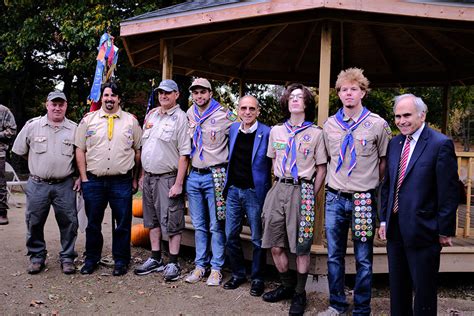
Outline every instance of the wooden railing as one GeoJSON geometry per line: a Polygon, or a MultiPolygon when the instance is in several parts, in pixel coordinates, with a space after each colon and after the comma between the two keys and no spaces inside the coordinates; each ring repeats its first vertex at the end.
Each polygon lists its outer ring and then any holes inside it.
{"type": "Polygon", "coordinates": [[[456,152],[458,163],[458,171],[461,181],[465,184],[466,192],[466,201],[465,205],[462,203],[458,209],[456,220],[456,228],[457,226],[456,235],[458,237],[470,237],[471,224],[472,196],[472,191],[474,168],[474,152],[456,152]]]}

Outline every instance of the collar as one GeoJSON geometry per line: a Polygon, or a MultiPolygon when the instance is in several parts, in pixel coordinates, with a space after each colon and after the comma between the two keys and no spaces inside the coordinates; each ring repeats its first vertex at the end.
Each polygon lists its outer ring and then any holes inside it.
{"type": "Polygon", "coordinates": [[[249,128],[250,129],[244,130],[243,125],[243,121],[241,124],[239,128],[239,131],[245,134],[249,134],[255,132],[257,130],[258,126],[258,121],[254,121],[256,122],[249,128]]]}
{"type": "Polygon", "coordinates": [[[50,122],[47,117],[47,115],[45,115],[41,117],[40,122],[41,126],[45,126],[47,125],[53,127],[67,128],[70,129],[70,125],[69,127],[67,123],[66,125],[66,118],[64,118],[62,122],[59,124],[55,125],[50,122]]]}
{"type": "Polygon", "coordinates": [[[362,113],[363,109],[363,106],[361,109],[355,116],[351,117],[347,116],[343,110],[344,115],[343,120],[347,122],[348,121],[352,119],[353,122],[357,122],[359,119],[362,113]]]}
{"type": "Polygon", "coordinates": [[[166,114],[170,116],[174,114],[175,111],[179,108],[179,104],[176,104],[176,105],[169,109],[163,112],[161,111],[161,107],[159,107],[157,112],[160,114],[166,114]]]}
{"type": "Polygon", "coordinates": [[[422,126],[411,135],[412,136],[414,141],[417,142],[425,126],[425,123],[423,123],[422,126]]]}
{"type": "Polygon", "coordinates": [[[105,117],[111,114],[115,114],[118,118],[120,118],[122,113],[121,107],[118,108],[117,112],[113,113],[108,113],[103,110],[102,107],[98,110],[99,112],[99,117],[105,117]]]}

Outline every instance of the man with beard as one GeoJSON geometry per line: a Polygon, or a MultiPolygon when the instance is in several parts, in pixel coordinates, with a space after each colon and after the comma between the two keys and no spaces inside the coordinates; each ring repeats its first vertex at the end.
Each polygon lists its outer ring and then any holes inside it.
{"type": "Polygon", "coordinates": [[[74,151],[73,140],[77,124],[66,118],[67,102],[64,92],[54,91],[48,94],[46,104],[47,114],[28,121],[20,132],[13,146],[13,152],[27,158],[30,175],[26,188],[27,206],[25,215],[27,227],[27,240],[26,244],[30,258],[30,264],[27,270],[29,274],[38,274],[44,269],[47,255],[46,244],[44,238],[44,227],[52,205],[59,228],[62,249],[60,253],[60,260],[63,273],[68,274],[75,274],[74,259],[78,256],[74,249],[77,235],[78,222],[76,207],[76,191],[80,190],[80,180],[74,181],[72,177],[74,170],[74,151]]]}
{"type": "Polygon", "coordinates": [[[185,202],[184,204],[183,184],[187,169],[191,147],[190,139],[186,128],[188,123],[186,114],[176,102],[179,96],[179,89],[174,80],[163,80],[158,87],[159,101],[160,106],[150,111],[145,120],[142,140],[143,144],[141,160],[142,164],[142,171],[140,182],[143,189],[143,212],[144,226],[150,228],[151,256],[141,265],[134,270],[135,274],[140,275],[163,271],[164,281],[173,281],[178,280],[181,274],[181,270],[178,260],[182,232],[185,226],[184,216],[185,202]],[[161,254],[161,241],[163,233],[169,237],[169,251],[170,261],[165,267],[161,254]]]}
{"type": "Polygon", "coordinates": [[[102,106],[98,111],[87,113],[78,126],[75,137],[76,159],[81,179],[86,213],[88,220],[86,231],[85,263],[81,270],[81,274],[90,274],[94,272],[100,260],[103,243],[101,226],[107,204],[109,204],[112,211],[113,234],[112,251],[115,264],[113,272],[113,276],[119,276],[127,273],[130,259],[130,238],[132,214],[132,195],[138,190],[138,180],[140,164],[140,151],[142,131],[136,118],[131,114],[122,110],[120,106],[120,91],[115,83],[106,83],[102,89],[102,106]]]}
{"type": "Polygon", "coordinates": [[[351,224],[356,264],[356,277],[354,289],[354,304],[353,315],[370,315],[372,273],[373,241],[375,230],[376,207],[375,202],[376,196],[375,191],[383,177],[386,163],[386,152],[391,133],[388,123],[378,115],[370,111],[362,105],[362,100],[369,91],[369,81],[363,74],[363,70],[356,68],[350,68],[339,73],[336,83],[336,89],[343,106],[338,112],[326,121],[323,128],[323,134],[330,161],[328,167],[328,183],[326,199],[325,226],[328,245],[328,279],[330,294],[330,306],[322,315],[337,315],[347,312],[348,308],[344,288],[345,263],[344,258],[346,253],[348,229],[351,224]]]}
{"type": "Polygon", "coordinates": [[[230,125],[236,120],[236,114],[222,107],[212,96],[212,90],[210,82],[203,78],[195,79],[190,87],[194,103],[187,112],[192,140],[192,149],[191,153],[192,161],[191,171],[187,179],[186,190],[188,197],[190,214],[195,231],[195,247],[196,253],[195,268],[184,280],[189,283],[196,283],[202,279],[207,269],[211,266],[211,272],[207,280],[207,286],[217,286],[221,284],[222,278],[221,270],[225,260],[225,234],[224,230],[225,208],[225,203],[223,195],[223,189],[228,159],[228,137],[230,125]],[[209,254],[209,238],[212,252],[212,258],[209,254]]]}

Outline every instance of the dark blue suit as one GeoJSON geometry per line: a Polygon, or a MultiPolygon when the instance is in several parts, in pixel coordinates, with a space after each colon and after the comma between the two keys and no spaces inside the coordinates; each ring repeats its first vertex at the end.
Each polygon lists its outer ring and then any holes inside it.
{"type": "Polygon", "coordinates": [[[229,138],[229,165],[227,169],[227,176],[224,188],[224,193],[227,198],[226,221],[226,249],[231,265],[234,277],[240,279],[246,278],[242,249],[240,243],[240,233],[242,229],[242,222],[245,214],[251,230],[253,249],[252,272],[251,280],[263,280],[262,273],[262,267],[265,261],[265,253],[261,248],[262,226],[261,217],[261,213],[266,194],[271,186],[271,159],[266,156],[267,152],[270,129],[269,127],[259,122],[256,132],[252,152],[251,170],[254,188],[248,189],[239,188],[229,183],[229,171],[232,167],[232,158],[234,154],[234,149],[239,132],[240,123],[235,123],[230,127],[229,138]]]}
{"type": "Polygon", "coordinates": [[[407,167],[404,179],[399,190],[399,206],[397,215],[392,212],[394,202],[400,157],[406,137],[400,134],[390,141],[387,154],[387,164],[386,173],[382,190],[382,205],[380,209],[380,220],[386,222],[387,246],[389,265],[391,300],[391,315],[436,315],[437,299],[437,274],[439,269],[440,251],[439,236],[455,236],[455,227],[456,212],[458,205],[458,185],[457,162],[453,142],[446,136],[429,128],[426,124],[421,133],[407,167]],[[412,288],[415,292],[414,309],[412,306],[412,288]]]}

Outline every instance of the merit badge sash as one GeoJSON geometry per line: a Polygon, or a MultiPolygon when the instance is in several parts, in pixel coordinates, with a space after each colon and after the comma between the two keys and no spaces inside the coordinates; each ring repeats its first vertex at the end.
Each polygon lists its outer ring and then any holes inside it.
{"type": "Polygon", "coordinates": [[[226,209],[225,200],[223,195],[223,191],[225,182],[226,172],[226,168],[221,166],[222,167],[212,167],[210,168],[212,172],[214,186],[214,190],[215,204],[217,220],[225,220],[226,209]]]}
{"type": "Polygon", "coordinates": [[[368,192],[364,192],[360,193],[353,193],[352,203],[353,201],[352,224],[352,230],[353,240],[357,240],[362,242],[366,242],[374,237],[375,228],[375,198],[372,194],[368,192]]]}
{"type": "Polygon", "coordinates": [[[298,241],[296,249],[296,254],[303,254],[308,252],[312,244],[314,230],[315,208],[314,183],[301,183],[301,202],[299,218],[298,237],[298,241]]]}

